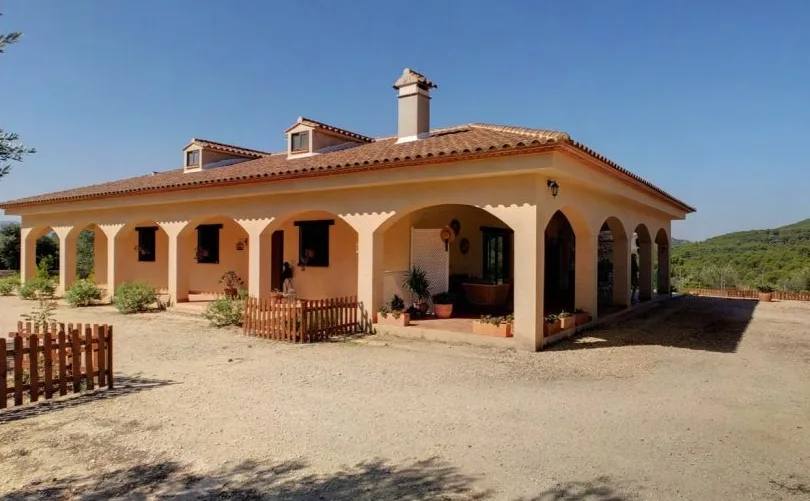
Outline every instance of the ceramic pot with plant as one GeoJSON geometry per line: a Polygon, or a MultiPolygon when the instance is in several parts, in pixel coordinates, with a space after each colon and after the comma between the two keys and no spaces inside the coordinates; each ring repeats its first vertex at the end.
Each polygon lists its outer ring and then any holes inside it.
{"type": "Polygon", "coordinates": [[[443,292],[433,295],[432,299],[434,308],[434,313],[437,318],[444,319],[449,318],[452,316],[454,300],[454,296],[448,292],[443,292]]]}
{"type": "Polygon", "coordinates": [[[416,300],[413,305],[424,315],[427,311],[429,306],[426,300],[430,298],[430,293],[429,289],[430,285],[425,271],[417,266],[413,266],[407,273],[402,285],[416,300]]]}
{"type": "Polygon", "coordinates": [[[590,315],[581,308],[576,308],[574,311],[575,321],[577,326],[584,325],[588,323],[591,319],[590,315]]]}
{"type": "Polygon", "coordinates": [[[234,299],[238,297],[238,289],[245,284],[235,271],[231,270],[224,273],[218,282],[224,285],[224,292],[226,297],[234,299]]]}
{"type": "Polygon", "coordinates": [[[576,319],[574,315],[564,310],[557,316],[560,320],[561,328],[563,330],[567,330],[576,327],[576,319]]]}
{"type": "Polygon", "coordinates": [[[271,292],[271,298],[272,296],[274,302],[282,302],[285,296],[283,292],[277,289],[273,289],[271,292]]]}
{"type": "Polygon", "coordinates": [[[757,289],[759,293],[759,301],[764,302],[771,302],[773,297],[774,288],[769,285],[758,285],[757,289]]]}

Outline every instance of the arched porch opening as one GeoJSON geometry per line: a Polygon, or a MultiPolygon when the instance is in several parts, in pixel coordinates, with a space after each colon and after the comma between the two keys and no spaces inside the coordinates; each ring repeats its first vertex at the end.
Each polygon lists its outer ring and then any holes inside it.
{"type": "Polygon", "coordinates": [[[573,312],[575,308],[576,292],[576,249],[577,241],[574,229],[567,216],[561,211],[556,211],[545,228],[544,291],[544,315],[564,311],[573,312]]]}
{"type": "MultiPolygon", "coordinates": [[[[403,212],[385,222],[378,231],[382,242],[382,304],[390,304],[395,295],[403,299],[407,306],[420,302],[403,285],[408,272],[415,266],[425,272],[428,278],[430,296],[447,292],[453,305],[452,317],[479,318],[482,314],[505,315],[513,312],[513,286],[515,263],[513,230],[507,224],[484,208],[462,204],[439,204],[403,212]],[[446,243],[442,238],[442,231],[451,237],[446,243]]],[[[435,312],[432,297],[427,299],[428,309],[424,319],[432,319],[435,312]]],[[[471,324],[444,325],[440,327],[436,328],[460,329],[466,332],[471,328],[471,324]]],[[[421,315],[416,313],[417,321],[421,315]]]]}
{"type": "MultiPolygon", "coordinates": [[[[142,281],[150,284],[161,292],[166,292],[168,285],[168,235],[155,220],[144,219],[128,222],[115,234],[113,267],[105,266],[104,270],[95,262],[96,282],[106,284],[108,293],[112,295],[118,285],[129,282],[142,281]]],[[[109,255],[108,241],[98,238],[104,231],[96,231],[94,244],[96,256],[109,255]]]]}
{"type": "Polygon", "coordinates": [[[199,218],[191,221],[177,234],[177,254],[169,264],[165,275],[167,283],[171,274],[176,277],[177,297],[179,301],[204,301],[226,294],[226,289],[247,290],[250,282],[249,271],[249,244],[248,233],[238,222],[227,216],[216,215],[199,218]]]}
{"type": "Polygon", "coordinates": [[[302,299],[315,300],[357,295],[358,257],[358,235],[356,230],[342,218],[333,213],[321,210],[304,210],[281,217],[260,237],[267,240],[261,244],[270,248],[266,254],[269,261],[269,267],[262,267],[269,271],[270,290],[261,292],[281,291],[302,299]]]}
{"type": "Polygon", "coordinates": [[[107,278],[107,236],[95,223],[76,225],[69,231],[65,240],[68,261],[66,265],[73,274],[66,282],[68,288],[75,279],[87,279],[91,280],[103,288],[106,288],[107,278]]]}
{"type": "Polygon", "coordinates": [[[657,232],[655,240],[657,251],[656,290],[657,294],[669,295],[671,293],[670,274],[670,254],[669,245],[670,247],[669,237],[665,229],[661,228],[657,232]]]}
{"type": "Polygon", "coordinates": [[[41,266],[52,276],[56,277],[59,272],[59,238],[53,228],[49,226],[32,228],[26,235],[24,244],[26,249],[34,248],[34,252],[29,252],[28,250],[20,255],[20,265],[24,275],[20,278],[24,281],[33,278],[37,275],[37,271],[41,266]]]}
{"type": "Polygon", "coordinates": [[[653,283],[653,267],[652,240],[648,228],[643,223],[636,226],[634,233],[634,243],[632,268],[631,273],[633,290],[637,293],[637,297],[631,298],[635,301],[646,301],[652,299],[653,283]]]}
{"type": "Polygon", "coordinates": [[[608,217],[602,225],[598,237],[598,262],[597,266],[598,280],[598,304],[601,311],[600,315],[604,314],[606,309],[611,311],[627,307],[631,301],[630,295],[631,289],[631,261],[629,245],[627,234],[621,221],[615,217],[608,217]]]}

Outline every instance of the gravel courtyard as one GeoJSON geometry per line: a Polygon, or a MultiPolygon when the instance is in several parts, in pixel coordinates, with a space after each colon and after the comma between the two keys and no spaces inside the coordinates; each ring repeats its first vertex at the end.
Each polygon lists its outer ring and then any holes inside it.
{"type": "MultiPolygon", "coordinates": [[[[22,410],[0,411],[0,499],[117,499],[444,500],[770,500],[810,499],[810,304],[787,302],[764,304],[739,300],[684,298],[671,301],[620,327],[595,332],[536,354],[372,336],[354,341],[298,346],[244,337],[236,330],[210,328],[200,319],[165,313],[121,316],[108,307],[58,310],[59,320],[114,324],[117,390],[22,410]]],[[[0,327],[7,331],[32,304],[6,297],[0,299],[0,327]]]]}

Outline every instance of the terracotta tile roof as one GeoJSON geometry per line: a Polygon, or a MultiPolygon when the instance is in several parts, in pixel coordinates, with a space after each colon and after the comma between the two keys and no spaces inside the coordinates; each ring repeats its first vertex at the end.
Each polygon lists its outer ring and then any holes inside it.
{"type": "Polygon", "coordinates": [[[288,128],[285,132],[287,132],[298,125],[303,124],[314,128],[323,130],[354,139],[363,142],[369,143],[375,141],[375,139],[350,131],[314,120],[304,117],[299,117],[296,123],[288,128]]]}
{"type": "Polygon", "coordinates": [[[198,145],[202,147],[215,150],[229,153],[233,153],[237,155],[258,158],[264,156],[270,155],[271,153],[218,142],[197,138],[192,138],[191,142],[184,149],[192,145],[198,145]]]}
{"type": "Polygon", "coordinates": [[[72,201],[116,195],[139,194],[168,190],[192,189],[217,185],[278,180],[330,174],[340,174],[373,169],[387,168],[440,161],[449,162],[507,154],[533,153],[542,148],[570,145],[598,159],[625,176],[650,188],[688,211],[695,210],[653,185],[599,155],[587,147],[572,140],[566,132],[474,123],[466,125],[432,130],[430,138],[397,144],[394,137],[378,139],[343,150],[305,157],[288,159],[285,154],[273,154],[227,166],[194,172],[185,172],[180,169],[14,200],[0,204],[0,209],[44,203],[72,201]]]}

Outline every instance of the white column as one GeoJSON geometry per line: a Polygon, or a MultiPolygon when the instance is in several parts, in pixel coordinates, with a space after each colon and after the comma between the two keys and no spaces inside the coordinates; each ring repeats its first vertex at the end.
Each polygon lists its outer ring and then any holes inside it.
{"type": "Polygon", "coordinates": [[[598,315],[597,287],[598,281],[598,237],[581,230],[575,236],[575,307],[583,309],[595,319],[598,315]]]}
{"type": "Polygon", "coordinates": [[[514,336],[516,348],[535,352],[543,347],[544,304],[545,226],[550,216],[545,209],[536,206],[524,205],[507,207],[488,207],[487,211],[499,218],[513,230],[513,254],[514,270],[513,291],[514,336]]]}
{"type": "Polygon", "coordinates": [[[99,229],[103,232],[106,237],[106,293],[109,299],[113,299],[116,283],[116,271],[117,259],[118,237],[124,224],[109,224],[107,225],[99,225],[99,229]]]}
{"type": "Polygon", "coordinates": [[[343,214],[339,216],[355,229],[358,237],[357,244],[357,291],[362,327],[367,330],[371,330],[373,321],[378,310],[384,304],[383,291],[384,259],[383,255],[385,231],[384,223],[393,217],[393,212],[385,213],[355,214],[343,214]]]}
{"type": "Polygon", "coordinates": [[[76,247],[77,241],[76,234],[72,231],[72,227],[54,227],[54,232],[57,234],[59,242],[59,283],[57,291],[57,295],[64,295],[75,280],[76,260],[76,247]]]}
{"type": "Polygon", "coordinates": [[[384,256],[383,252],[384,246],[384,236],[373,228],[363,228],[358,234],[358,266],[357,291],[363,323],[366,328],[370,327],[371,323],[374,319],[377,312],[384,302],[383,294],[384,256]]]}
{"type": "Polygon", "coordinates": [[[245,229],[248,234],[248,259],[249,263],[248,274],[248,292],[251,297],[261,298],[267,296],[271,291],[271,236],[272,230],[270,226],[275,218],[263,218],[261,219],[237,219],[236,222],[245,229]]]}
{"type": "Polygon", "coordinates": [[[168,237],[168,292],[170,297],[170,301],[174,304],[181,302],[188,301],[188,277],[190,261],[192,258],[188,236],[184,234],[183,230],[187,225],[188,221],[171,221],[173,222],[159,223],[166,233],[168,237]]]}
{"type": "Polygon", "coordinates": [[[21,227],[21,246],[20,263],[21,281],[24,282],[36,276],[36,242],[37,238],[32,232],[32,228],[21,227]]]}

